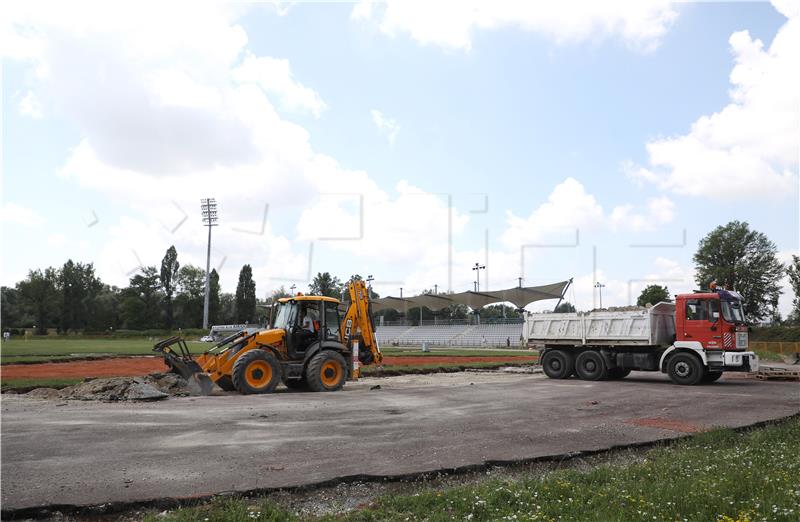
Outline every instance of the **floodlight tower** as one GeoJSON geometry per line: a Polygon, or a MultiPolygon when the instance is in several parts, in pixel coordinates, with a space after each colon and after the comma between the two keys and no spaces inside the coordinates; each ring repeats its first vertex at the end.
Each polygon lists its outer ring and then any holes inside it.
{"type": "Polygon", "coordinates": [[[210,258],[211,230],[213,226],[217,226],[218,222],[217,211],[217,205],[214,198],[201,199],[201,208],[203,224],[208,227],[207,261],[206,270],[205,292],[203,316],[203,329],[207,329],[208,325],[210,290],[210,258]]]}
{"type": "Polygon", "coordinates": [[[475,291],[478,292],[480,291],[480,270],[484,270],[486,269],[486,265],[480,265],[480,264],[476,262],[474,268],[473,266],[472,270],[476,271],[475,291]]]}
{"type": "Polygon", "coordinates": [[[600,306],[601,310],[603,308],[602,303],[602,290],[606,285],[598,281],[594,284],[595,288],[598,288],[599,294],[600,306]]]}

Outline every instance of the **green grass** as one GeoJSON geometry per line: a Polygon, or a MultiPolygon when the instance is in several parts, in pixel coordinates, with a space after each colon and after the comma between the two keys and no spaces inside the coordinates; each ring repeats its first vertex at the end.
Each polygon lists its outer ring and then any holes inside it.
{"type": "MultiPolygon", "coordinates": [[[[0,351],[3,362],[7,363],[19,361],[18,356],[83,356],[95,354],[130,355],[153,355],[152,348],[156,340],[142,339],[84,339],[32,338],[28,340],[20,339],[2,343],[0,351]]],[[[188,348],[194,352],[200,353],[211,346],[210,343],[188,342],[188,348]]]]}
{"type": "Polygon", "coordinates": [[[765,361],[784,362],[784,356],[773,352],[756,350],[754,351],[761,361],[765,361]]]}
{"type": "Polygon", "coordinates": [[[82,382],[84,378],[38,378],[34,379],[2,379],[2,391],[12,390],[19,391],[25,391],[37,388],[61,388],[82,382]]]}
{"type": "Polygon", "coordinates": [[[446,521],[451,520],[491,521],[580,520],[777,521],[795,521],[800,513],[800,461],[795,453],[800,439],[800,419],[795,418],[780,424],[738,433],[730,430],[717,430],[646,452],[642,459],[633,464],[601,465],[588,471],[566,470],[551,472],[542,477],[533,475],[508,481],[487,480],[478,484],[442,490],[421,489],[413,494],[380,497],[368,507],[345,515],[303,519],[265,500],[225,500],[198,507],[174,510],[163,517],[147,515],[145,520],[170,522],[195,520],[229,521],[315,520],[353,522],[408,520],[446,521]]]}
{"type": "Polygon", "coordinates": [[[406,349],[394,347],[381,347],[382,353],[387,356],[412,356],[416,357],[421,356],[500,356],[504,357],[533,356],[539,353],[526,350],[502,350],[480,349],[437,349],[427,352],[421,352],[420,349],[406,349]]]}

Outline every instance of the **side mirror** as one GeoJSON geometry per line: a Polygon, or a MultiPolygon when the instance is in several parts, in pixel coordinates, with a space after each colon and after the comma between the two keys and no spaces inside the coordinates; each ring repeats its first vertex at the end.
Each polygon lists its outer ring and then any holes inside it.
{"type": "Polygon", "coordinates": [[[713,313],[712,311],[712,320],[713,322],[717,322],[719,319],[719,313],[718,311],[714,311],[713,313]]]}

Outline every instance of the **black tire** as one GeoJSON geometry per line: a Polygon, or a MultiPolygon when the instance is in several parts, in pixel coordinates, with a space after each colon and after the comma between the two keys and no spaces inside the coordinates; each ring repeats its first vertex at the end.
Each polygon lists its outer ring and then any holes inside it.
{"type": "Polygon", "coordinates": [[[298,379],[287,379],[283,381],[284,384],[288,389],[298,391],[308,391],[308,385],[305,377],[298,379]]]}
{"type": "Polygon", "coordinates": [[[574,370],[574,355],[563,350],[547,350],[543,356],[541,363],[544,372],[549,378],[556,379],[568,379],[574,370]]]}
{"type": "Polygon", "coordinates": [[[700,383],[705,372],[703,365],[699,358],[693,354],[684,352],[671,356],[667,363],[667,372],[670,378],[675,384],[684,385],[694,385],[700,383]]]}
{"type": "Polygon", "coordinates": [[[253,349],[240,356],[234,364],[232,372],[232,383],[236,390],[244,394],[258,394],[271,393],[277,387],[281,377],[281,369],[279,363],[273,354],[261,349],[253,349]]]}
{"type": "Polygon", "coordinates": [[[631,369],[619,368],[614,368],[609,370],[608,374],[608,378],[613,380],[622,379],[626,377],[631,373],[631,369]]]}
{"type": "Polygon", "coordinates": [[[587,350],[578,355],[575,362],[575,372],[580,379],[592,381],[604,380],[608,375],[608,370],[605,362],[602,356],[599,352],[592,350],[587,350]]]}
{"type": "Polygon", "coordinates": [[[337,352],[330,350],[323,350],[313,357],[306,368],[305,379],[310,390],[315,392],[336,391],[342,388],[347,378],[348,372],[346,363],[344,357],[337,352]]]}
{"type": "Polygon", "coordinates": [[[234,386],[230,376],[225,375],[221,377],[217,380],[215,384],[224,391],[228,392],[237,390],[234,386]]]}
{"type": "Polygon", "coordinates": [[[716,381],[721,377],[723,372],[715,371],[706,371],[703,375],[702,382],[707,383],[712,383],[716,381]]]}

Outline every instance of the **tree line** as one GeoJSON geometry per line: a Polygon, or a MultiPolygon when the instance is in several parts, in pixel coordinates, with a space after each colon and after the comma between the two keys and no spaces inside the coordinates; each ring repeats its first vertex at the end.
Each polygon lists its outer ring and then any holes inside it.
{"type": "MultiPolygon", "coordinates": [[[[62,267],[31,270],[26,278],[12,287],[2,287],[2,327],[35,328],[38,333],[45,333],[49,327],[62,331],[102,332],[121,328],[135,330],[187,328],[202,327],[206,272],[190,264],[180,266],[176,249],[172,245],[166,252],[160,266],[145,266],[131,277],[127,287],[121,288],[103,283],[96,274],[92,263],[85,264],[68,260],[62,267]]],[[[702,239],[694,256],[696,291],[707,291],[710,281],[743,295],[745,313],[751,322],[767,320],[773,323],[800,324],[800,256],[793,255],[787,267],[778,261],[776,245],[763,233],[751,230],[747,222],[734,221],[716,228],[702,239]],[[777,311],[778,299],[781,293],[780,282],[784,275],[788,276],[794,295],[792,311],[785,321],[777,311]]],[[[266,302],[258,301],[251,265],[244,265],[240,271],[236,293],[222,293],[216,269],[210,272],[209,324],[261,322],[267,313],[266,302]]],[[[333,297],[348,301],[347,281],[363,278],[357,273],[344,282],[328,272],[319,272],[308,286],[308,294],[333,297]]],[[[644,288],[637,302],[640,306],[671,300],[668,287],[654,284],[644,288]]],[[[503,304],[485,307],[478,311],[482,320],[521,317],[520,311],[503,304]]],[[[454,305],[437,313],[438,320],[466,319],[470,311],[465,305],[454,305]]],[[[406,311],[408,320],[433,320],[434,314],[430,309],[414,307],[406,311]]],[[[388,321],[400,319],[402,315],[392,309],[379,312],[388,321]]],[[[270,301],[291,295],[283,286],[271,293],[270,301]]],[[[572,304],[563,301],[557,312],[575,311],[572,304]]],[[[370,288],[371,299],[380,297],[370,288]]]]}
{"type": "MultiPolygon", "coordinates": [[[[188,328],[202,328],[206,278],[206,271],[192,264],[180,265],[175,247],[171,246],[166,252],[160,266],[143,266],[131,277],[127,286],[123,288],[106,284],[96,274],[93,264],[76,262],[70,259],[62,267],[30,270],[26,278],[12,287],[2,287],[2,327],[34,328],[37,334],[46,334],[48,329],[55,329],[60,333],[76,332],[97,333],[123,329],[138,330],[188,328]]],[[[209,324],[221,324],[257,322],[261,320],[257,308],[256,287],[250,265],[243,265],[235,294],[221,292],[218,273],[212,268],[209,279],[209,324]]]]}

